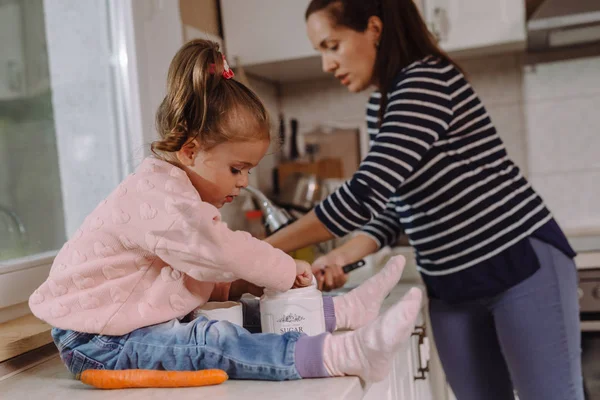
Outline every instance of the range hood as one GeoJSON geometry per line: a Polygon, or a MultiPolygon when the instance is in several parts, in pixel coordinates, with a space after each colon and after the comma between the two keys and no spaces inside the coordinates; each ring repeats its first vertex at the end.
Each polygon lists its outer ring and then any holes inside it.
{"type": "Polygon", "coordinates": [[[593,44],[600,44],[600,0],[545,0],[533,14],[527,23],[528,39],[528,50],[534,52],[545,51],[560,48],[593,44]]]}

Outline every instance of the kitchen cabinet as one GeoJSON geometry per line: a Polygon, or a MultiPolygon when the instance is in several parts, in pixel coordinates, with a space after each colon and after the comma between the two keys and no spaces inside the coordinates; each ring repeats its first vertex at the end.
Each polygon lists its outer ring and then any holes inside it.
{"type": "Polygon", "coordinates": [[[432,33],[438,38],[440,46],[449,54],[465,52],[472,54],[479,54],[505,50],[524,49],[526,41],[526,35],[525,4],[523,0],[422,0],[422,12],[432,33]]]}
{"type": "Polygon", "coordinates": [[[49,82],[48,61],[46,45],[43,5],[42,1],[36,0],[15,1],[0,3],[0,37],[2,37],[2,50],[0,54],[0,100],[12,100],[35,95],[45,92],[49,89],[49,82]]]}
{"type": "Polygon", "coordinates": [[[309,0],[221,0],[221,9],[224,37],[229,61],[234,65],[236,56],[243,65],[261,64],[316,56],[317,54],[307,37],[304,16],[309,0]]]}

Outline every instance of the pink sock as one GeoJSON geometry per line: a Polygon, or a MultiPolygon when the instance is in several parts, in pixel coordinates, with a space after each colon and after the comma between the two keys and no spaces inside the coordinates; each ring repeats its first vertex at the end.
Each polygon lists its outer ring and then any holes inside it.
{"type": "Polygon", "coordinates": [[[366,380],[375,382],[384,379],[390,371],[392,361],[397,352],[408,342],[421,306],[422,296],[421,290],[413,287],[403,298],[372,323],[355,331],[332,335],[327,335],[324,342],[323,359],[326,371],[332,376],[356,375],[366,380]]]}
{"type": "Polygon", "coordinates": [[[347,294],[333,298],[336,322],[336,329],[348,329],[352,330],[357,329],[367,324],[377,318],[383,301],[400,279],[405,265],[405,258],[402,256],[396,256],[391,259],[381,271],[347,294]]]}

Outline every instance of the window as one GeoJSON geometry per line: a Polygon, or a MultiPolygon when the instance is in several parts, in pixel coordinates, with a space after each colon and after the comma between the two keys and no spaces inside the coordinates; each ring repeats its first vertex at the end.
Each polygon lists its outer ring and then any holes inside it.
{"type": "Polygon", "coordinates": [[[123,4],[131,6],[129,2],[102,1],[60,2],[37,0],[0,0],[0,34],[3,49],[0,53],[0,310],[28,301],[29,295],[47,276],[52,259],[68,237],[74,233],[85,217],[133,168],[131,122],[127,114],[132,98],[124,95],[128,90],[126,44],[123,27],[123,4]]]}

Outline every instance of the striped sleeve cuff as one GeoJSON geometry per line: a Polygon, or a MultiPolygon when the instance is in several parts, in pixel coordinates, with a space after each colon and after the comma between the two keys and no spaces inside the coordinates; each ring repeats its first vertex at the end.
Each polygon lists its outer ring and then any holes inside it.
{"type": "Polygon", "coordinates": [[[378,244],[379,248],[381,248],[388,245],[394,241],[396,236],[382,230],[372,224],[368,224],[361,228],[360,232],[369,236],[375,240],[378,244]]]}
{"type": "Polygon", "coordinates": [[[376,243],[377,247],[378,250],[385,246],[386,245],[382,243],[381,239],[376,236],[373,234],[365,230],[360,230],[355,234],[359,235],[363,235],[366,236],[370,238],[376,243]]]}
{"type": "Polygon", "coordinates": [[[368,222],[371,218],[372,211],[365,202],[361,202],[359,199],[365,196],[358,197],[353,191],[357,187],[352,187],[347,181],[338,190],[331,194],[315,208],[317,216],[330,232],[336,236],[343,236],[358,229],[368,222]]]}
{"type": "Polygon", "coordinates": [[[327,230],[331,232],[334,236],[339,237],[345,236],[350,231],[343,229],[343,227],[335,222],[323,207],[325,202],[318,204],[315,208],[315,212],[319,220],[323,223],[327,230]]]}

